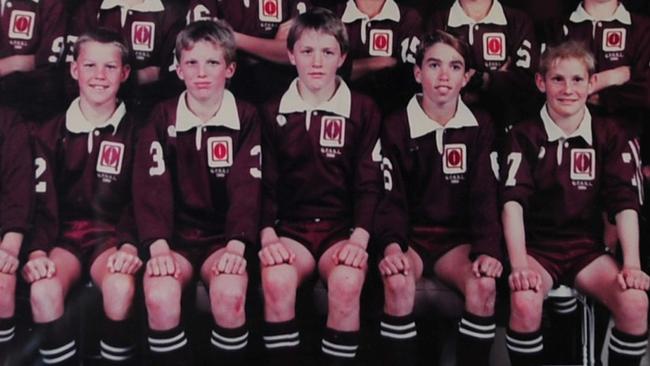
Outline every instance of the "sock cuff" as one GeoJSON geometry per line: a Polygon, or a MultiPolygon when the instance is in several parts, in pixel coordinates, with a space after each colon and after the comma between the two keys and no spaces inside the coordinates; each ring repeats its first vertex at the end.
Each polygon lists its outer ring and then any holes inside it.
{"type": "Polygon", "coordinates": [[[14,338],[16,332],[15,321],[15,317],[8,318],[0,318],[0,343],[8,342],[14,338]]]}
{"type": "Polygon", "coordinates": [[[339,331],[328,327],[325,331],[321,344],[321,351],[328,356],[341,359],[351,359],[355,358],[359,347],[358,343],[359,331],[339,331]]]}
{"type": "Polygon", "coordinates": [[[490,340],[494,339],[496,332],[496,325],[494,316],[483,317],[475,315],[465,311],[463,314],[459,323],[459,333],[463,336],[483,340],[490,340]]]}
{"type": "Polygon", "coordinates": [[[417,330],[414,318],[411,314],[404,316],[393,316],[384,313],[380,322],[380,335],[385,338],[389,338],[395,340],[407,340],[415,338],[417,335],[417,330]]]}
{"type": "Polygon", "coordinates": [[[188,341],[186,334],[183,327],[180,325],[168,330],[158,331],[150,329],[149,331],[148,342],[150,350],[156,353],[165,353],[174,351],[184,347],[187,345],[188,341]]]}
{"type": "Polygon", "coordinates": [[[284,322],[265,322],[263,339],[265,347],[268,350],[297,347],[300,343],[300,335],[295,318],[284,322]]]}
{"type": "Polygon", "coordinates": [[[527,333],[521,332],[517,332],[509,328],[508,327],[506,335],[506,344],[508,349],[514,352],[527,354],[538,353],[543,350],[543,337],[541,328],[536,331],[527,333]]]}
{"type": "Polygon", "coordinates": [[[647,340],[648,333],[646,332],[640,335],[634,335],[623,332],[613,327],[609,341],[609,350],[619,354],[634,357],[639,357],[645,355],[648,342],[648,338],[647,340]]]}

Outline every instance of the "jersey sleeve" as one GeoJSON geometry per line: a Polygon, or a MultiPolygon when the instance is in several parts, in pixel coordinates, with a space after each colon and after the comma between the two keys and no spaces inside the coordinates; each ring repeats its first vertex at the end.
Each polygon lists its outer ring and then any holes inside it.
{"type": "Polygon", "coordinates": [[[17,115],[1,112],[6,115],[0,117],[6,118],[10,121],[3,132],[0,159],[0,193],[0,223],[1,235],[10,232],[18,232],[27,234],[30,229],[31,212],[33,201],[33,161],[28,136],[28,132],[24,122],[18,120],[17,115]]]}
{"type": "Polygon", "coordinates": [[[379,133],[381,120],[380,113],[377,106],[369,99],[367,99],[367,105],[364,106],[362,116],[363,120],[362,123],[364,127],[357,142],[356,168],[354,173],[353,186],[354,208],[354,225],[364,229],[369,232],[372,232],[373,220],[380,193],[381,181],[381,177],[380,166],[372,158],[373,151],[379,140],[379,133]]]}
{"type": "Polygon", "coordinates": [[[381,142],[381,167],[383,175],[383,193],[377,211],[375,222],[375,232],[379,249],[383,250],[390,244],[394,242],[399,244],[403,252],[408,251],[408,236],[410,219],[407,195],[407,178],[409,174],[407,170],[409,154],[408,147],[408,136],[400,125],[400,121],[389,119],[382,125],[381,142]]]}
{"type": "Polygon", "coordinates": [[[497,204],[497,196],[498,186],[492,161],[496,158],[493,124],[483,122],[479,127],[479,133],[475,144],[476,151],[475,162],[469,176],[469,195],[471,230],[473,240],[471,253],[474,258],[482,253],[502,261],[503,254],[501,244],[501,228],[497,204]]]}
{"type": "Polygon", "coordinates": [[[170,168],[167,164],[170,152],[167,147],[166,140],[166,131],[162,131],[158,126],[164,125],[165,115],[163,106],[159,105],[152,113],[149,122],[140,130],[134,160],[133,185],[133,195],[134,209],[140,244],[147,245],[158,239],[164,239],[170,242],[172,237],[174,217],[173,212],[173,194],[170,168]]]}
{"type": "Polygon", "coordinates": [[[525,131],[516,126],[507,134],[500,160],[500,174],[501,206],[510,201],[514,201],[519,203],[526,210],[529,198],[534,193],[535,185],[532,170],[532,162],[530,159],[530,150],[533,149],[530,141],[527,137],[525,131]]]}
{"type": "Polygon", "coordinates": [[[226,217],[226,224],[225,229],[227,238],[240,240],[248,245],[256,243],[259,230],[259,226],[261,199],[261,181],[262,175],[260,163],[261,159],[261,136],[259,116],[253,109],[248,115],[244,116],[242,126],[239,149],[234,158],[233,166],[228,176],[227,187],[229,206],[226,217]]]}

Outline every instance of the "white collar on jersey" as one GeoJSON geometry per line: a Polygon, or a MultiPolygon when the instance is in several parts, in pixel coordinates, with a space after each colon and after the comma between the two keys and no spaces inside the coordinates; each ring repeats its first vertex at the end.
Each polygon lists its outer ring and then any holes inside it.
{"type": "Polygon", "coordinates": [[[202,122],[189,108],[187,104],[186,97],[187,91],[184,91],[179,97],[177,105],[175,126],[176,130],[181,132],[188,131],[194,128],[202,126],[221,126],[236,130],[240,130],[240,121],[235,98],[229,90],[225,88],[220,108],[208,121],[202,122]]]}
{"type": "Polygon", "coordinates": [[[282,96],[279,107],[279,113],[289,113],[311,111],[317,110],[336,114],[349,119],[351,110],[351,91],[345,82],[339,77],[339,85],[333,96],[328,100],[315,107],[308,105],[302,98],[298,90],[298,77],[291,84],[286,92],[282,96]]]}
{"type": "Polygon", "coordinates": [[[546,104],[541,108],[540,114],[549,142],[553,142],[559,140],[564,140],[576,137],[580,137],[591,146],[593,141],[592,130],[592,117],[587,107],[585,105],[585,114],[577,129],[571,135],[566,135],[562,130],[552,119],[548,113],[546,104]]]}
{"type": "Polygon", "coordinates": [[[86,119],[86,118],[81,111],[80,106],[80,99],[78,96],[69,106],[66,112],[66,118],[65,125],[68,131],[75,133],[89,133],[96,129],[103,128],[109,126],[113,126],[113,134],[115,134],[123,117],[126,115],[126,108],[124,102],[120,102],[118,106],[109,119],[103,124],[99,126],[95,125],[86,119]]]}
{"type": "Polygon", "coordinates": [[[113,8],[118,7],[133,10],[141,12],[157,12],[164,11],[165,8],[161,0],[145,0],[141,3],[134,6],[129,6],[125,0],[103,0],[101,4],[100,9],[104,10],[113,8]]]}
{"type": "Polygon", "coordinates": [[[429,117],[422,108],[418,100],[423,94],[417,94],[412,97],[407,106],[407,115],[411,138],[417,138],[438,130],[453,129],[459,129],[465,127],[473,127],[478,126],[478,120],[459,96],[458,100],[457,109],[453,117],[444,126],[429,117]]]}
{"type": "Polygon", "coordinates": [[[378,21],[383,20],[390,20],[395,22],[399,22],[401,17],[399,8],[397,4],[394,0],[385,0],[384,4],[380,12],[374,17],[370,18],[358,8],[354,0],[348,0],[343,14],[340,19],[345,23],[351,23],[358,20],[374,20],[378,21]]]}
{"type": "Polygon", "coordinates": [[[600,21],[613,21],[615,20],[627,25],[631,25],[631,16],[629,12],[621,2],[619,4],[615,12],[611,16],[604,19],[596,19],[585,10],[582,1],[578,6],[576,10],[571,13],[569,20],[574,23],[577,23],[585,21],[589,21],[593,22],[600,21]]]}
{"type": "Polygon", "coordinates": [[[479,24],[486,24],[507,25],[507,19],[506,19],[503,7],[498,0],[493,0],[492,6],[489,11],[486,17],[478,21],[473,19],[467,15],[461,6],[459,0],[456,0],[453,4],[449,11],[448,26],[453,27],[458,27],[466,25],[479,24]]]}

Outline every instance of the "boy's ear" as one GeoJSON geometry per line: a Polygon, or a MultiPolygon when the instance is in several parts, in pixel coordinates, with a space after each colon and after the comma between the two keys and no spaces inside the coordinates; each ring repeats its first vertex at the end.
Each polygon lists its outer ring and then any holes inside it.
{"type": "Polygon", "coordinates": [[[595,87],[598,80],[598,78],[596,74],[594,73],[589,77],[588,84],[588,93],[591,95],[593,92],[595,87]]]}
{"type": "Polygon", "coordinates": [[[344,64],[348,54],[346,53],[342,53],[339,60],[337,67],[337,69],[341,67],[344,64]]]}
{"type": "Polygon", "coordinates": [[[131,70],[131,69],[130,65],[123,65],[122,69],[121,82],[125,82],[129,77],[131,70]]]}
{"type": "Polygon", "coordinates": [[[539,92],[545,93],[546,90],[544,76],[539,73],[536,73],[535,76],[535,81],[537,88],[541,91],[539,92]]]}
{"type": "Polygon", "coordinates": [[[418,84],[421,84],[422,80],[421,73],[422,75],[422,71],[419,65],[415,64],[413,67],[413,72],[414,78],[418,84]]]}
{"type": "Polygon", "coordinates": [[[77,61],[73,61],[70,65],[70,73],[74,80],[78,80],[79,72],[78,74],[79,67],[77,61]]]}
{"type": "Polygon", "coordinates": [[[468,68],[466,72],[464,72],[463,76],[461,89],[465,87],[472,77],[475,74],[476,70],[468,68]]]}
{"type": "Polygon", "coordinates": [[[235,63],[237,62],[232,62],[228,64],[226,70],[226,78],[229,79],[233,77],[235,73],[237,64],[235,63]]]}
{"type": "Polygon", "coordinates": [[[180,80],[184,80],[184,78],[182,70],[180,66],[180,59],[178,63],[176,66],[175,70],[177,75],[180,80]]]}
{"type": "Polygon", "coordinates": [[[293,55],[292,50],[287,49],[287,53],[291,64],[295,66],[296,64],[295,60],[295,56],[293,55]]]}

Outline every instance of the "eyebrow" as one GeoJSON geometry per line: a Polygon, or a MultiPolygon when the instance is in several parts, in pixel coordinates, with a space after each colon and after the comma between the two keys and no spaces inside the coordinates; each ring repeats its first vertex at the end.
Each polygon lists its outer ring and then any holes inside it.
{"type": "MultiPolygon", "coordinates": [[[[443,60],[434,57],[430,57],[426,59],[425,60],[426,63],[434,61],[435,62],[443,63],[443,60]]],[[[453,65],[459,64],[460,65],[464,65],[464,63],[462,60],[454,59],[449,62],[449,63],[453,65]]]]}

